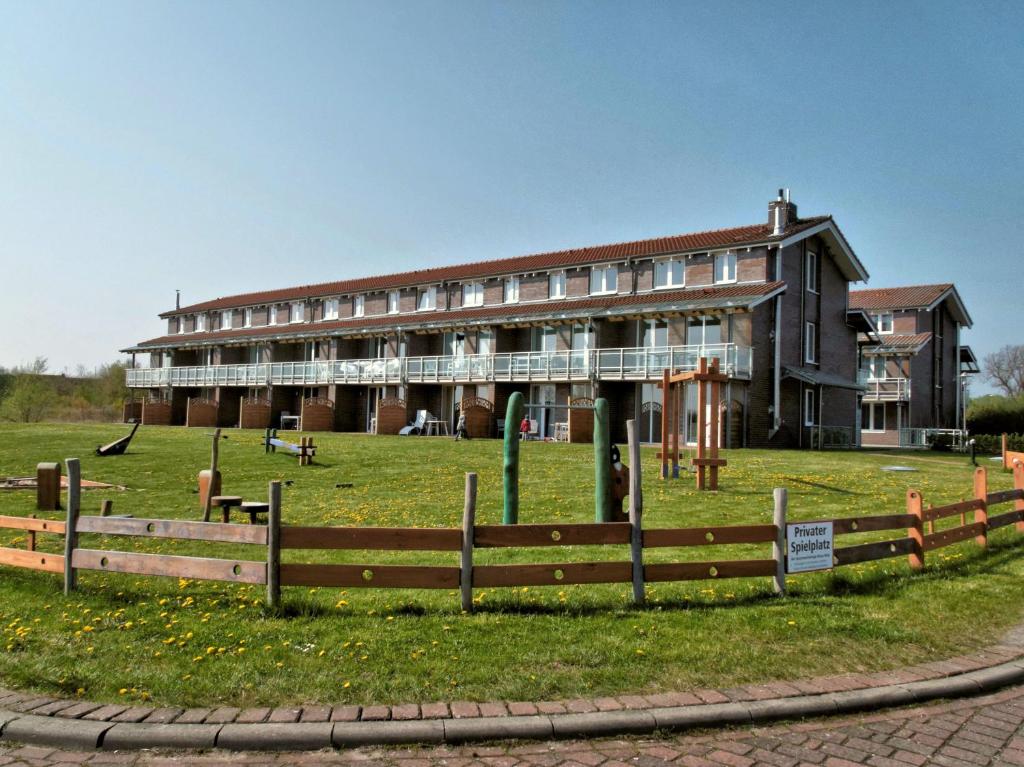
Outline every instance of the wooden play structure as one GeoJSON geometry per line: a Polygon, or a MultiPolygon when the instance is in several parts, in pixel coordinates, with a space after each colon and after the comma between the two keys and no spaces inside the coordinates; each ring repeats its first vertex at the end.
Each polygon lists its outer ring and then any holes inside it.
{"type": "Polygon", "coordinates": [[[210,469],[201,471],[198,476],[198,482],[200,501],[200,505],[203,511],[203,522],[209,522],[214,498],[221,495],[221,475],[218,469],[219,447],[219,441],[221,437],[221,429],[217,428],[213,433],[212,438],[211,460],[210,469]]]}
{"type": "Polygon", "coordinates": [[[698,490],[718,490],[718,468],[727,465],[726,460],[719,457],[721,395],[723,383],[728,381],[728,376],[720,372],[719,360],[700,357],[696,371],[673,373],[668,369],[664,370],[660,387],[663,394],[662,421],[661,426],[662,445],[660,454],[662,479],[678,478],[680,450],[679,443],[679,422],[684,400],[683,396],[686,383],[697,386],[697,419],[696,456],[691,459],[691,464],[696,470],[696,486],[698,490]],[[668,466],[671,457],[671,474],[668,466]]]}
{"type": "Polygon", "coordinates": [[[141,424],[137,421],[133,427],[132,431],[126,436],[112,442],[106,445],[97,447],[96,451],[96,455],[102,457],[118,455],[123,455],[126,451],[132,439],[141,424]]]}
{"type": "Polygon", "coordinates": [[[1012,451],[1008,450],[1008,436],[1005,432],[1001,438],[1001,451],[1003,468],[1007,470],[1013,470],[1015,464],[1018,463],[1024,464],[1024,452],[1012,451]]]}
{"type": "Polygon", "coordinates": [[[298,457],[300,466],[312,465],[316,450],[312,437],[302,437],[298,444],[290,443],[278,438],[276,429],[268,428],[265,435],[265,453],[275,453],[278,447],[298,457]]]}

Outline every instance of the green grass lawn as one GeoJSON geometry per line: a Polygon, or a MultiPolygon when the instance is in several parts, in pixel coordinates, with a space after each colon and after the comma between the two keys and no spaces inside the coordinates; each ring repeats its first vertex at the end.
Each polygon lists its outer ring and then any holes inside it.
{"type": "MultiPolygon", "coordinates": [[[[264,587],[80,572],[80,592],[65,600],[59,576],[0,567],[0,684],[53,694],[170,705],[327,703],[564,698],[736,684],[856,670],[876,670],[935,659],[991,642],[1021,618],[1024,568],[1019,535],[1011,527],[993,533],[987,554],[968,542],[929,554],[927,571],[913,576],[902,558],[789,578],[790,596],[773,598],[769,578],[649,585],[647,608],[631,607],[629,585],[477,590],[477,611],[462,615],[457,592],[285,588],[281,615],[263,609],[264,587]]],[[[289,456],[263,454],[260,432],[230,430],[220,449],[225,493],[265,499],[269,480],[291,481],[284,489],[284,524],[455,527],[461,524],[465,471],[479,473],[478,525],[501,521],[501,442],[317,434],[318,465],[300,468],[289,456]]],[[[790,489],[790,520],[903,512],[907,487],[921,489],[926,503],[946,503],[971,495],[972,469],[965,457],[924,453],[727,451],[719,493],[696,493],[691,475],[673,483],[660,481],[654,449],[644,449],[645,528],[771,522],[773,486],[790,489]],[[879,467],[896,463],[917,467],[918,473],[887,473],[879,467]]],[[[102,499],[113,499],[113,513],[155,518],[199,519],[196,473],[209,465],[209,429],[142,427],[126,456],[101,459],[92,450],[127,430],[113,425],[0,426],[0,476],[32,475],[37,462],[81,457],[83,478],[127,486],[127,491],[88,490],[83,493],[83,514],[97,514],[102,499]]],[[[522,445],[521,523],[593,521],[593,464],[590,446],[531,443],[522,445]]],[[[82,536],[84,546],[263,560],[263,547],[82,536]]],[[[628,560],[627,547],[576,547],[567,549],[477,550],[476,563],[628,560]]],[[[456,554],[291,551],[284,561],[458,564],[456,554]]],[[[767,545],[647,551],[649,562],[768,556],[767,545]]],[[[0,492],[0,514],[33,514],[34,492],[0,492]]],[[[1011,487],[1011,477],[987,460],[991,491],[1011,487]]],[[[24,534],[0,530],[0,545],[24,547],[24,534]]],[[[845,537],[844,544],[902,535],[896,532],[845,537]]],[[[41,548],[58,552],[63,539],[40,536],[41,548]]]]}

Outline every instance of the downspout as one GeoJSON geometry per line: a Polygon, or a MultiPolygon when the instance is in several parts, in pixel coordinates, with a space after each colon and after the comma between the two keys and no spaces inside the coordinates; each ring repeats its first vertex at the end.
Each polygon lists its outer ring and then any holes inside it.
{"type": "MultiPolygon", "coordinates": [[[[774,439],[778,432],[781,424],[780,410],[781,388],[781,329],[782,293],[775,297],[773,368],[773,393],[772,406],[773,422],[768,434],[769,440],[774,439]]],[[[777,249],[775,271],[775,281],[781,281],[782,267],[782,249],[780,245],[777,249]]]]}
{"type": "Polygon", "coordinates": [[[960,365],[960,322],[955,322],[956,338],[956,348],[954,362],[954,382],[956,390],[956,405],[955,428],[960,429],[962,423],[965,430],[965,417],[961,418],[961,388],[960,365]]]}

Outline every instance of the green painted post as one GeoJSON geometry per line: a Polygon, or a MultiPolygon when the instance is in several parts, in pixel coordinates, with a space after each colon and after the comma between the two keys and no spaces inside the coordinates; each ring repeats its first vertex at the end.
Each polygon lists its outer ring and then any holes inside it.
{"type": "Polygon", "coordinates": [[[611,455],[610,422],[608,401],[604,398],[597,398],[594,403],[594,421],[593,436],[595,467],[595,522],[600,523],[612,521],[611,485],[611,455]]]}
{"type": "Polygon", "coordinates": [[[504,434],[504,468],[503,472],[504,490],[504,501],[503,524],[513,525],[518,523],[519,496],[519,448],[520,436],[519,427],[524,414],[524,405],[522,392],[514,392],[509,399],[506,411],[504,434]]]}

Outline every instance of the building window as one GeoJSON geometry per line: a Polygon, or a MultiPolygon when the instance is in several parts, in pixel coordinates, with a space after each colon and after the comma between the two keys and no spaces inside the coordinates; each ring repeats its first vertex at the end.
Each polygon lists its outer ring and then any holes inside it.
{"type": "Polygon", "coordinates": [[[339,300],[335,298],[329,298],[324,301],[324,320],[330,320],[337,319],[339,315],[339,300]]]}
{"type": "Polygon", "coordinates": [[[291,304],[290,319],[290,323],[300,323],[304,321],[304,306],[303,302],[294,302],[291,304]]]}
{"type": "Polygon", "coordinates": [[[195,322],[195,332],[202,332],[206,330],[206,314],[200,314],[196,315],[195,322]]]}
{"type": "Polygon", "coordinates": [[[504,291],[503,295],[504,303],[517,303],[520,297],[519,290],[519,277],[507,277],[504,282],[504,291]]]}
{"type": "Polygon", "coordinates": [[[892,334],[894,331],[893,312],[882,313],[874,314],[873,317],[877,330],[878,334],[892,334]]]}
{"type": "Polygon", "coordinates": [[[274,305],[269,306],[268,323],[270,325],[276,325],[278,322],[278,307],[274,305]]]}
{"type": "Polygon", "coordinates": [[[885,407],[884,403],[864,403],[862,413],[861,429],[865,432],[881,432],[885,431],[885,407]]]}
{"type": "Polygon", "coordinates": [[[463,284],[462,303],[464,307],[475,307],[482,306],[484,301],[484,287],[482,283],[478,282],[472,282],[463,284]]]}
{"type": "Polygon", "coordinates": [[[806,388],[804,394],[804,426],[815,426],[815,393],[813,388],[806,388]]]}
{"type": "Polygon", "coordinates": [[[591,267],[590,294],[604,294],[617,292],[617,266],[613,265],[605,267],[591,267]]]}
{"type": "Polygon", "coordinates": [[[867,356],[862,359],[861,368],[864,375],[868,380],[883,380],[886,376],[886,358],[878,356],[867,356]]]}
{"type": "Polygon", "coordinates": [[[531,343],[532,350],[536,352],[553,352],[556,350],[557,336],[556,328],[549,326],[533,327],[531,343]]]}
{"type": "Polygon", "coordinates": [[[436,287],[432,287],[434,286],[418,290],[417,301],[417,311],[421,311],[432,310],[436,308],[436,287]]]}
{"type": "Polygon", "coordinates": [[[353,297],[352,312],[353,317],[362,317],[365,313],[365,296],[361,295],[353,297]]]}
{"type": "Polygon", "coordinates": [[[177,328],[176,332],[179,334],[183,334],[185,329],[185,321],[183,317],[177,317],[177,328]]]}
{"type": "Polygon", "coordinates": [[[398,290],[388,292],[387,305],[387,310],[389,314],[395,314],[399,313],[400,303],[400,294],[398,290]]]}
{"type": "Polygon", "coordinates": [[[815,323],[807,321],[805,333],[805,362],[810,363],[817,363],[817,357],[816,352],[817,346],[817,341],[816,334],[817,328],[815,323]]]}
{"type": "Polygon", "coordinates": [[[549,274],[549,298],[566,298],[566,274],[563,270],[549,274]]]}
{"type": "Polygon", "coordinates": [[[654,288],[681,287],[684,285],[685,277],[685,270],[684,261],[681,258],[675,259],[656,261],[654,264],[654,288]]]}
{"type": "Polygon", "coordinates": [[[242,326],[247,328],[252,327],[253,313],[253,309],[250,307],[244,309],[243,320],[244,324],[242,326]]]}
{"type": "Polygon", "coordinates": [[[714,261],[714,279],[715,283],[732,283],[737,281],[737,257],[735,253],[726,253],[716,255],[714,261]]]}
{"type": "Polygon", "coordinates": [[[806,255],[806,287],[809,292],[819,293],[818,270],[818,260],[817,253],[809,250],[806,255]]]}
{"type": "Polygon", "coordinates": [[[233,310],[228,309],[221,312],[221,325],[222,329],[228,329],[232,328],[233,322],[233,310]]]}

